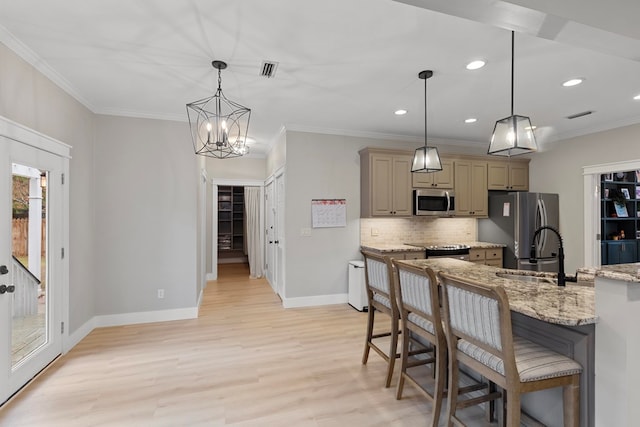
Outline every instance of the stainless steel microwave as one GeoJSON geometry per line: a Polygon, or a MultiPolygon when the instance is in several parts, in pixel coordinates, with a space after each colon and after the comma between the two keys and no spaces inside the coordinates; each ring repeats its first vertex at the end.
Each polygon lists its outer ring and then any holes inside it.
{"type": "Polygon", "coordinates": [[[413,214],[419,216],[453,216],[455,211],[455,195],[453,190],[431,189],[418,189],[413,191],[413,214]]]}

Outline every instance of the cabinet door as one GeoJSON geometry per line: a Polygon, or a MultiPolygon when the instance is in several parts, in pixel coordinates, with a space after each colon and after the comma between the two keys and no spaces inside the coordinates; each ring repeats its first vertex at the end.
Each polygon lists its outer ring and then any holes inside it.
{"type": "Polygon", "coordinates": [[[425,251],[412,251],[410,252],[405,252],[404,255],[404,259],[407,260],[425,259],[425,251]]]}
{"type": "Polygon", "coordinates": [[[617,241],[619,242],[607,242],[607,259],[609,265],[616,264],[621,264],[632,263],[636,262],[637,256],[637,245],[634,240],[634,242],[617,241]]]}
{"type": "Polygon", "coordinates": [[[517,191],[528,191],[529,187],[529,170],[528,165],[522,164],[510,164],[509,167],[509,181],[510,189],[517,191]]]}
{"type": "Polygon", "coordinates": [[[454,188],[453,160],[449,160],[441,159],[442,171],[431,173],[412,173],[412,184],[414,188],[436,188],[450,189],[454,188]]]}
{"type": "Polygon", "coordinates": [[[385,216],[392,215],[393,209],[392,187],[393,183],[393,158],[390,156],[371,154],[371,200],[372,210],[371,214],[375,216],[385,216]]]}
{"type": "Polygon", "coordinates": [[[475,216],[486,217],[488,213],[487,169],[487,162],[463,161],[456,161],[454,167],[455,192],[456,214],[468,216],[475,216]]]}
{"type": "Polygon", "coordinates": [[[411,175],[412,158],[408,156],[393,156],[393,185],[392,189],[393,207],[393,215],[400,216],[412,216],[412,196],[411,175]]]}
{"type": "Polygon", "coordinates": [[[508,189],[509,183],[509,175],[508,166],[506,163],[498,162],[488,162],[487,181],[489,191],[490,190],[504,190],[508,189]]]}
{"type": "Polygon", "coordinates": [[[472,173],[471,162],[467,161],[456,161],[454,166],[455,184],[456,182],[455,191],[455,212],[459,215],[469,215],[471,211],[471,190],[470,185],[472,173]]]}
{"type": "Polygon", "coordinates": [[[412,173],[412,184],[413,188],[432,188],[434,185],[433,179],[435,174],[433,173],[412,173]]]}
{"type": "Polygon", "coordinates": [[[454,188],[454,178],[453,161],[441,159],[441,163],[443,170],[432,174],[435,187],[446,189],[450,189],[454,188]]]}
{"type": "Polygon", "coordinates": [[[470,260],[470,261],[474,262],[478,262],[482,264],[484,264],[486,254],[484,249],[475,248],[471,248],[469,252],[470,260]]]}
{"type": "Polygon", "coordinates": [[[470,186],[471,215],[478,217],[488,217],[488,199],[487,176],[487,162],[471,162],[471,169],[470,186]]]}

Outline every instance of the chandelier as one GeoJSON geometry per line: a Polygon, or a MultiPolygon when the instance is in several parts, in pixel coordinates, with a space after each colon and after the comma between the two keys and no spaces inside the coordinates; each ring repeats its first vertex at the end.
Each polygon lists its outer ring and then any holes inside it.
{"type": "Polygon", "coordinates": [[[199,155],[223,159],[243,156],[249,152],[246,142],[251,110],[227,98],[223,93],[221,87],[221,71],[227,67],[226,62],[214,60],[211,65],[218,70],[218,87],[214,95],[191,103],[186,105],[191,135],[195,153],[199,155]]]}

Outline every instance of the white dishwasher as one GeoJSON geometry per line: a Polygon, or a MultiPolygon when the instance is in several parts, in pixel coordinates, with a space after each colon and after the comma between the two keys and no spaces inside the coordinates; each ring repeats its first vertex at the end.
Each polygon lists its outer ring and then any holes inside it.
{"type": "Polygon", "coordinates": [[[367,311],[368,307],[368,303],[366,291],[364,261],[358,260],[349,261],[348,270],[348,303],[354,308],[359,311],[367,311]]]}

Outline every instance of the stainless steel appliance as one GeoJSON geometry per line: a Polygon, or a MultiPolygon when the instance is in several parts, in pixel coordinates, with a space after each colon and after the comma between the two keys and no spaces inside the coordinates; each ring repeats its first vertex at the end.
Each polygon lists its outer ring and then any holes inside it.
{"type": "Polygon", "coordinates": [[[470,260],[469,254],[470,246],[466,245],[452,244],[454,245],[431,245],[416,243],[406,243],[409,245],[424,248],[425,252],[425,256],[427,259],[436,258],[453,258],[468,261],[470,260]]]}
{"type": "Polygon", "coordinates": [[[419,216],[453,216],[455,209],[455,195],[453,190],[433,189],[418,189],[413,191],[413,214],[419,216]]]}
{"type": "Polygon", "coordinates": [[[557,194],[520,192],[489,194],[489,219],[482,219],[478,221],[478,240],[506,244],[504,255],[504,267],[513,269],[558,272],[558,242],[555,234],[546,230],[541,232],[535,242],[532,239],[534,232],[538,227],[546,225],[558,228],[559,224],[559,199],[557,194]],[[536,246],[537,264],[529,263],[532,243],[536,246]]]}

